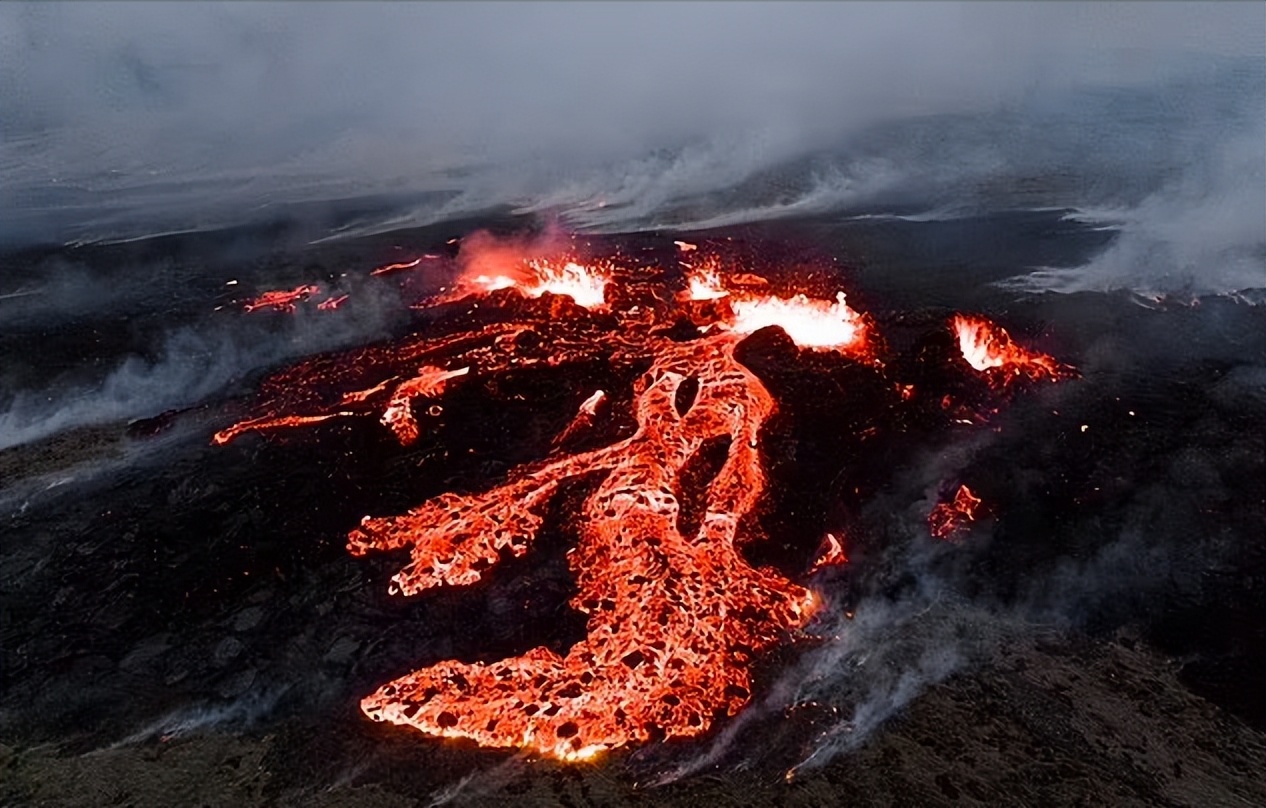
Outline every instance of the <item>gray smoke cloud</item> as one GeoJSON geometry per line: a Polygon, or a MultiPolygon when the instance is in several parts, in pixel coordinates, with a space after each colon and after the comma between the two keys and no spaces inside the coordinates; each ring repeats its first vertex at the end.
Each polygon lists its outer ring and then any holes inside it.
{"type": "MultiPolygon", "coordinates": [[[[495,205],[564,209],[576,226],[615,229],[665,220],[661,213],[680,201],[727,188],[803,155],[855,146],[849,138],[877,125],[938,115],[986,114],[1085,85],[1127,87],[1161,84],[1212,58],[1259,59],[1264,10],[1256,4],[824,4],[818,3],[530,4],[232,4],[6,4],[0,11],[0,94],[5,142],[0,147],[0,241],[105,237],[168,227],[208,226],[291,202],[395,191],[448,190],[457,197],[420,207],[378,227],[426,222],[495,205]]],[[[952,188],[1010,175],[1034,145],[1012,132],[938,135],[949,147],[917,154],[880,148],[818,172],[790,199],[711,212],[697,221],[724,223],[855,205],[930,174],[952,188]]],[[[1161,224],[1141,226],[1139,239],[1154,244],[1165,217],[1192,200],[1191,180],[1176,179],[1168,194],[1137,208],[1161,224]]],[[[1175,151],[1151,170],[1179,175],[1194,156],[1175,151]]],[[[1215,147],[1235,124],[1232,116],[1212,133],[1215,147]]],[[[1248,77],[1247,96],[1261,96],[1260,78],[1248,77]]],[[[1192,108],[1190,115],[1211,120],[1215,111],[1192,108]]],[[[1147,247],[1122,245],[1130,256],[1147,247]]]]}

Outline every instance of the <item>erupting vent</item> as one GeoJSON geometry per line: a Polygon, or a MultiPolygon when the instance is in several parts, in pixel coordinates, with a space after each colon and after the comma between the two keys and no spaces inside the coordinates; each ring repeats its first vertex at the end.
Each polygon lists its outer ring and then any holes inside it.
{"type": "Polygon", "coordinates": [[[1036,380],[1045,379],[1055,381],[1075,375],[1074,371],[1048,355],[1029,351],[1015,344],[1005,330],[980,317],[956,315],[952,323],[964,358],[975,370],[986,373],[992,384],[1004,386],[1021,377],[1036,380]]]}
{"type": "Polygon", "coordinates": [[[576,304],[589,309],[603,308],[605,300],[605,290],[609,272],[608,268],[582,265],[573,261],[558,263],[541,260],[531,260],[520,266],[512,266],[503,272],[476,275],[468,280],[469,287],[476,291],[488,292],[509,288],[517,289],[527,296],[535,298],[548,293],[570,297],[576,304]]]}

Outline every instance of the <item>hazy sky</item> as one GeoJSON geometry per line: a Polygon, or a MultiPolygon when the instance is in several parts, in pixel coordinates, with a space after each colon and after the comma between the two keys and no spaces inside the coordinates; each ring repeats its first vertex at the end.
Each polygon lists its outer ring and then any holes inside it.
{"type": "Polygon", "coordinates": [[[846,125],[904,112],[938,111],[994,102],[1033,85],[1107,71],[1119,78],[1147,76],[1183,50],[1238,54],[1262,52],[1266,16],[1260,3],[979,4],[929,3],[445,3],[193,4],[80,3],[0,5],[0,99],[9,131],[53,125],[85,126],[107,140],[117,133],[140,138],[148,126],[198,142],[238,139],[242,148],[268,146],[269,157],[303,147],[303,127],[316,139],[340,131],[406,132],[439,149],[499,155],[526,150],[617,151],[734,129],[768,129],[773,137],[816,137],[846,125]]]}
{"type": "Polygon", "coordinates": [[[652,206],[685,188],[722,187],[761,167],[828,145],[869,124],[913,115],[993,109],[1080,82],[1151,83],[1211,55],[1265,55],[1266,4],[1256,3],[756,3],[579,3],[106,3],[0,3],[0,210],[12,209],[0,238],[19,238],[49,217],[79,216],[77,205],[131,205],[121,218],[228,200],[233,192],[253,206],[263,200],[453,185],[446,168],[495,167],[481,181],[504,183],[503,197],[567,198],[587,167],[625,162],[604,181],[652,206]],[[647,158],[694,143],[691,159],[646,167],[647,158]]]}

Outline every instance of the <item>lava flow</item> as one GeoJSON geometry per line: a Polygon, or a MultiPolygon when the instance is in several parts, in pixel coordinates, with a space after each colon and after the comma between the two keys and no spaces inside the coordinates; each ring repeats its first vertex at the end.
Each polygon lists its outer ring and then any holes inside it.
{"type": "MultiPolygon", "coordinates": [[[[882,373],[871,338],[872,322],[847,306],[842,291],[833,300],[765,293],[766,280],[750,273],[695,272],[680,294],[650,294],[656,303],[613,312],[607,293],[616,267],[560,260],[471,261],[457,287],[499,309],[505,320],[438,337],[420,337],[305,362],[264,382],[261,413],[217,433],[213,441],[223,444],[243,433],[306,426],[332,418],[376,416],[402,445],[416,441],[423,429],[415,409],[423,401],[433,415],[456,385],[479,387],[507,372],[599,362],[635,373],[632,434],[601,448],[566,454],[572,436],[586,432],[613,403],[593,388],[545,459],[513,469],[505,483],[475,494],[442,493],[401,515],[366,517],[347,537],[352,554],[408,548],[412,560],[393,579],[393,590],[408,596],[441,587],[469,586],[491,574],[502,558],[525,556],[543,525],[547,506],[570,481],[588,479],[595,485],[571,520],[578,540],[566,557],[577,588],[570,605],[587,616],[586,636],[562,654],[541,646],[495,663],[443,661],[388,682],[361,702],[369,717],[414,727],[430,735],[467,738],[487,747],[523,747],[571,761],[636,741],[703,734],[719,716],[736,714],[752,697],[751,667],[758,656],[802,629],[821,606],[820,597],[772,568],[750,564],[741,548],[760,537],[751,520],[769,487],[759,438],[778,406],[763,381],[738,358],[748,335],[772,325],[783,329],[799,353],[882,373]],[[725,447],[720,467],[703,491],[690,491],[692,462],[717,445],[725,447]],[[683,515],[685,498],[702,502],[701,518],[686,520],[683,515]],[[555,304],[566,296],[574,305],[569,309],[555,304]]],[[[846,563],[842,543],[830,533],[810,571],[846,563]]],[[[999,328],[987,346],[1018,351],[999,328]]]]}
{"type": "Polygon", "coordinates": [[[960,538],[968,529],[969,523],[975,521],[977,509],[983,500],[975,496],[966,485],[960,485],[952,499],[947,502],[937,502],[927,518],[929,531],[933,537],[942,540],[954,540],[960,538]]]}
{"type": "Polygon", "coordinates": [[[377,268],[369,272],[373,276],[379,276],[393,272],[415,268],[420,265],[424,259],[432,259],[438,257],[433,255],[428,254],[408,262],[402,262],[385,265],[377,268]]]}
{"type": "Polygon", "coordinates": [[[723,334],[686,344],[660,343],[637,399],[637,434],[603,449],[570,456],[524,473],[511,483],[476,496],[443,495],[403,516],[367,519],[350,538],[353,553],[412,546],[412,563],[392,579],[407,596],[440,585],[466,585],[478,581],[504,554],[524,555],[542,522],[537,513],[566,480],[601,471],[606,478],[583,506],[578,543],[568,556],[578,589],[571,606],[588,615],[587,637],[562,656],[543,648],[495,664],[445,662],[390,682],[361,704],[370,717],[411,725],[431,734],[466,737],[491,746],[526,746],[564,758],[581,758],[661,732],[666,737],[702,733],[717,712],[734,714],[750,697],[750,659],[805,623],[815,610],[815,595],[770,570],[752,568],[739,552],[739,525],[763,494],[765,478],[756,446],[758,431],[774,410],[774,402],[757,379],[733,358],[737,337],[723,334]],[[680,533],[676,490],[683,467],[707,440],[727,436],[731,446],[723,468],[708,488],[706,513],[697,531],[680,533]],[[675,403],[680,385],[690,377],[699,385],[692,408],[680,415],[675,403]]]}
{"type": "Polygon", "coordinates": [[[399,441],[406,445],[414,442],[420,436],[416,419],[413,413],[413,400],[417,398],[437,398],[447,386],[449,380],[465,375],[469,372],[469,367],[451,371],[429,366],[419,368],[417,376],[398,385],[395,389],[381,419],[382,423],[392,429],[399,441]]]}
{"type": "Polygon", "coordinates": [[[841,541],[834,534],[828,533],[825,537],[818,554],[808,572],[813,573],[825,568],[840,566],[846,564],[848,560],[841,541]]]}
{"type": "Polygon", "coordinates": [[[270,308],[279,311],[294,312],[297,303],[306,300],[320,291],[318,286],[312,285],[302,285],[291,290],[278,290],[266,291],[255,298],[243,304],[243,309],[247,312],[270,308]]]}
{"type": "Polygon", "coordinates": [[[338,309],[344,303],[348,300],[349,295],[345,294],[339,296],[329,297],[317,303],[318,310],[323,311],[329,311],[338,309]]]}

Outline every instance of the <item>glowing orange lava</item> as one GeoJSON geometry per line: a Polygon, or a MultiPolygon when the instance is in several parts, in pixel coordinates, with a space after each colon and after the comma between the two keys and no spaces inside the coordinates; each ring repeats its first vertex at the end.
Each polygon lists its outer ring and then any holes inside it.
{"type": "Polygon", "coordinates": [[[450,379],[465,375],[470,371],[469,367],[449,371],[437,367],[425,366],[418,369],[418,374],[413,378],[399,384],[394,390],[380,421],[392,430],[401,443],[407,445],[416,441],[419,436],[418,425],[413,413],[413,398],[435,399],[444,391],[450,379]]]}
{"type": "Polygon", "coordinates": [[[522,471],[512,482],[475,497],[444,494],[403,516],[368,519],[349,537],[352,553],[411,547],[413,562],[392,579],[406,596],[434,587],[472,584],[497,563],[501,554],[524,555],[540,526],[539,511],[565,480],[600,471],[606,478],[584,504],[578,545],[568,554],[578,589],[571,605],[588,615],[588,635],[563,657],[543,648],[493,664],[445,662],[390,682],[361,703],[371,718],[412,725],[430,734],[466,737],[489,746],[525,746],[569,760],[650,737],[695,735],[708,729],[717,711],[733,714],[749,699],[751,658],[806,622],[815,609],[816,596],[770,570],[752,568],[739,552],[739,525],[764,491],[765,478],[756,446],[759,429],[775,409],[772,400],[758,380],[732,357],[736,336],[723,334],[688,344],[659,343],[636,404],[637,433],[625,441],[522,471]],[[708,439],[730,437],[729,457],[707,492],[707,512],[698,530],[684,536],[678,529],[675,487],[682,468],[708,439]],[[699,384],[693,406],[682,416],[674,405],[677,389],[689,377],[699,384]]]}
{"type": "Polygon", "coordinates": [[[715,270],[707,269],[702,269],[690,274],[687,279],[688,285],[688,295],[691,300],[713,300],[727,297],[729,293],[724,287],[718,274],[715,270]]]}
{"type": "Polygon", "coordinates": [[[605,289],[610,274],[604,267],[588,266],[573,261],[557,262],[533,259],[524,261],[518,265],[509,265],[500,271],[484,272],[465,279],[465,283],[477,291],[489,292],[512,287],[527,297],[539,297],[547,293],[571,297],[575,303],[586,308],[595,309],[603,307],[605,302],[605,289]]]}
{"type": "Polygon", "coordinates": [[[320,291],[319,287],[314,285],[302,285],[290,290],[278,290],[268,291],[243,304],[243,308],[247,312],[270,308],[279,311],[294,312],[297,303],[306,300],[320,291]]]}
{"type": "Polygon", "coordinates": [[[424,258],[420,257],[412,261],[389,264],[375,269],[371,270],[370,275],[375,276],[383,275],[393,272],[409,269],[419,266],[424,258]]]}
{"type": "Polygon", "coordinates": [[[933,537],[942,540],[954,540],[967,531],[968,523],[975,521],[977,509],[982,500],[974,495],[966,485],[960,485],[952,501],[937,503],[928,516],[929,531],[933,537]]]}
{"type": "Polygon", "coordinates": [[[212,440],[215,445],[224,445],[241,434],[251,431],[260,431],[282,427],[301,427],[323,422],[337,417],[350,416],[356,414],[349,412],[337,412],[325,414],[306,416],[294,415],[271,418],[252,419],[236,423],[230,427],[215,433],[212,440]]]}
{"type": "Polygon", "coordinates": [[[827,533],[817,556],[809,570],[812,573],[824,568],[843,565],[848,562],[842,541],[833,534],[827,533]]]}
{"type": "MultiPolygon", "coordinates": [[[[865,343],[866,325],[861,315],[846,305],[844,291],[837,292],[834,303],[800,294],[785,298],[755,293],[745,288],[729,289],[719,273],[713,269],[701,269],[687,276],[689,298],[696,301],[727,299],[732,317],[722,326],[739,334],[748,334],[772,325],[780,326],[799,346],[819,348],[850,347],[856,350],[865,343]]],[[[752,279],[763,280],[749,274],[744,274],[744,286],[754,286],[752,279]]]]}
{"type": "MultiPolygon", "coordinates": [[[[422,429],[414,412],[421,402],[435,415],[454,386],[483,384],[508,371],[598,362],[637,369],[632,406],[633,433],[604,447],[567,454],[572,437],[594,430],[612,404],[603,390],[593,391],[551,443],[546,459],[513,469],[504,483],[475,494],[444,493],[400,515],[366,517],[347,537],[351,553],[408,549],[411,562],[393,577],[392,590],[406,595],[477,583],[505,558],[525,555],[542,527],[547,506],[567,483],[584,477],[595,485],[571,520],[578,540],[566,557],[577,588],[570,605],[587,616],[586,636],[562,655],[542,646],[497,662],[443,661],[393,680],[362,701],[362,710],[376,720],[412,726],[430,735],[468,738],[484,746],[524,748],[574,761],[640,740],[699,735],[721,715],[733,715],[751,699],[751,667],[756,657],[803,628],[822,603],[816,594],[769,568],[752,566],[739,548],[758,537],[751,518],[768,485],[759,447],[762,429],[776,412],[775,400],[758,377],[735,357],[746,336],[768,326],[780,326],[801,350],[831,350],[839,361],[874,362],[870,320],[847,306],[842,291],[832,300],[768,294],[768,281],[750,273],[724,273],[718,261],[702,261],[679,296],[655,295],[668,311],[610,311],[607,294],[613,266],[523,257],[511,249],[490,248],[466,262],[455,292],[485,299],[493,291],[512,288],[523,297],[496,295],[513,321],[480,326],[443,337],[414,336],[392,346],[370,346],[338,357],[319,357],[273,376],[262,387],[263,414],[239,422],[213,436],[220,445],[246,432],[302,427],[339,417],[376,417],[404,445],[417,440],[422,429]],[[715,445],[726,447],[720,469],[702,491],[686,491],[693,462],[715,445]],[[569,296],[580,308],[561,318],[553,305],[532,301],[547,295],[569,296]],[[702,503],[702,518],[682,521],[685,494],[702,503]],[[685,319],[696,327],[670,339],[663,327],[685,319]]],[[[1014,347],[1003,332],[978,319],[957,318],[964,354],[984,346],[985,368],[1036,367],[1053,376],[1062,365],[1014,347]]],[[[946,539],[980,502],[963,485],[952,503],[939,504],[928,519],[934,535],[946,539]]],[[[810,570],[847,563],[842,540],[829,533],[810,570]]],[[[407,268],[415,263],[384,266],[373,274],[407,268]]]]}
{"type": "Polygon", "coordinates": [[[986,374],[992,384],[1003,387],[1020,377],[1036,380],[1046,379],[1056,381],[1076,375],[1072,369],[1047,355],[1027,350],[1014,343],[1006,330],[981,317],[964,315],[955,315],[953,325],[963,357],[972,368],[986,374]]]}

